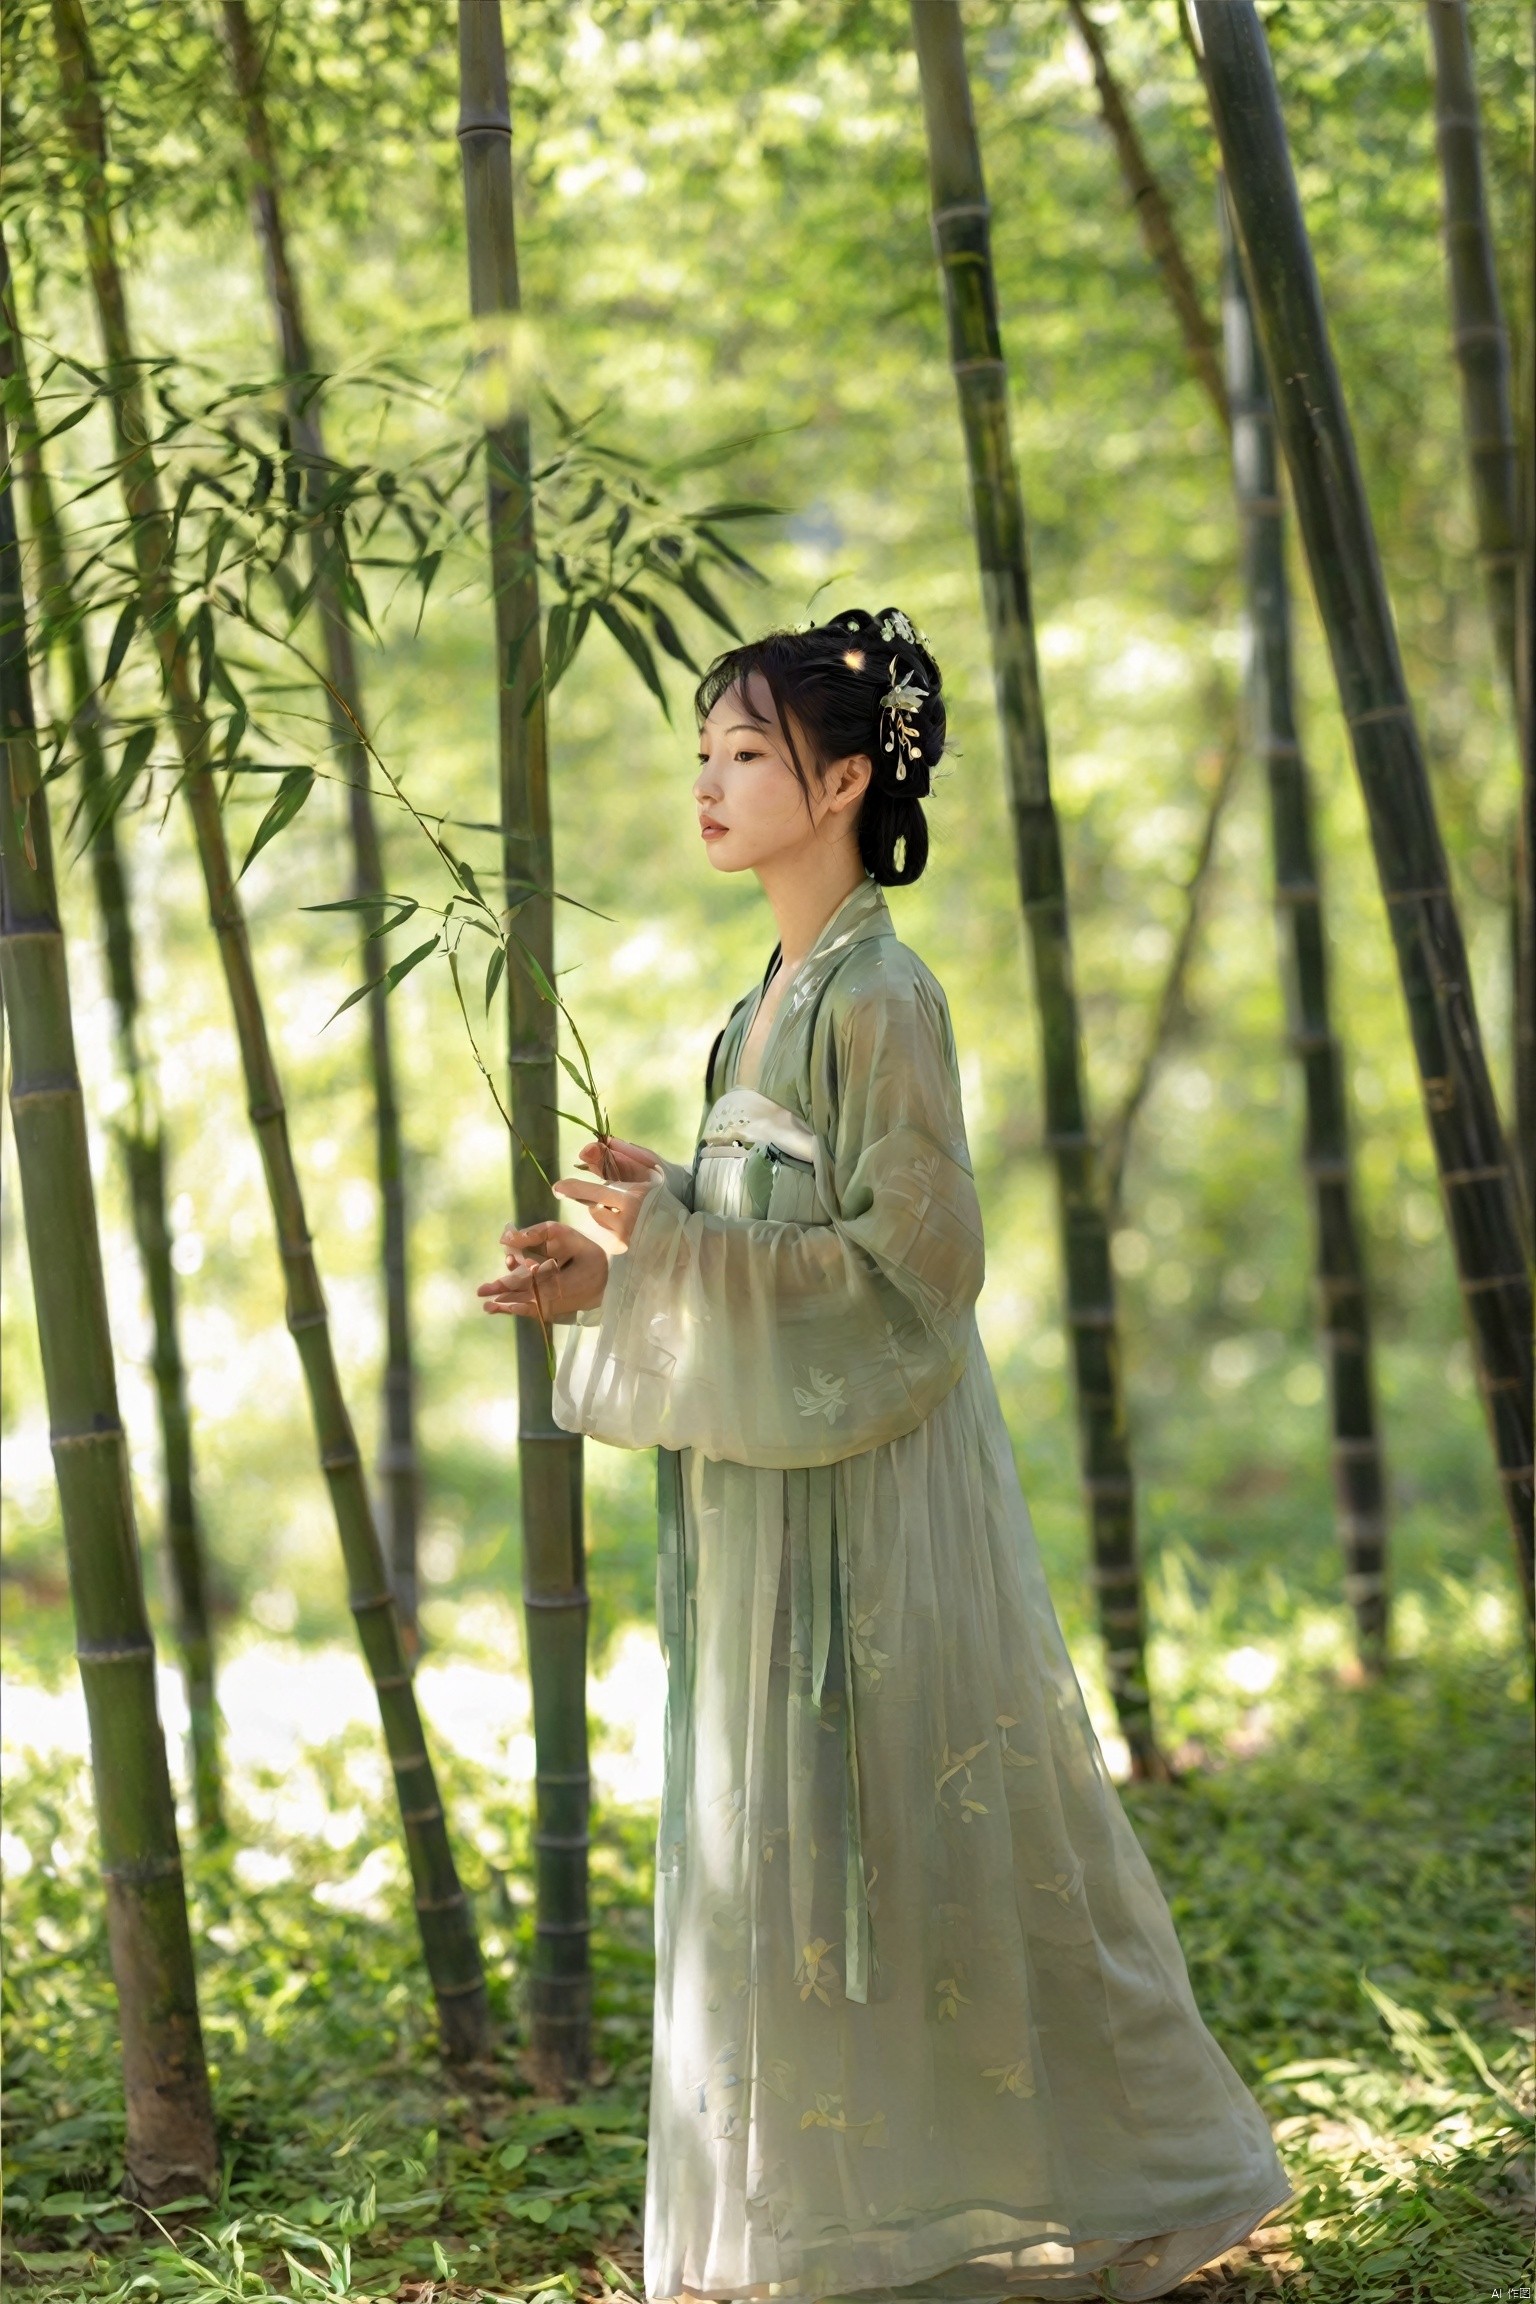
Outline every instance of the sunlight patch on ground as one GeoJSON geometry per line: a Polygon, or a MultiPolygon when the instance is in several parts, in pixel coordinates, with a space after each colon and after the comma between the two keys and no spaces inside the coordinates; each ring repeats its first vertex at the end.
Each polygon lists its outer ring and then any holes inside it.
{"type": "MultiPolygon", "coordinates": [[[[244,1802],[282,1830],[323,1835],[331,1841],[351,1810],[336,1812],[306,1761],[307,1752],[340,1739],[357,1739],[346,1755],[346,1774],[362,1798],[375,1797],[383,1788],[385,1765],[372,1689],[358,1653],[337,1644],[314,1648],[275,1639],[255,1642],[232,1655],[218,1675],[225,1761],[244,1802]]],[[[666,1673],[651,1629],[634,1624],[616,1638],[604,1669],[588,1683],[594,1782],[599,1799],[623,1805],[647,1805],[660,1799],[666,1673]]],[[[527,1684],[515,1649],[508,1668],[452,1656],[423,1662],[415,1684],[434,1745],[499,1773],[509,1785],[532,1788],[534,1756],[527,1684]]],[[[88,1756],[87,1717],[79,1681],[68,1681],[55,1691],[11,1674],[4,1681],[0,1749],[10,1761],[27,1752],[88,1756]]],[[[160,1712],[177,1775],[188,1716],[180,1676],[163,1662],[157,1672],[160,1712]]]]}

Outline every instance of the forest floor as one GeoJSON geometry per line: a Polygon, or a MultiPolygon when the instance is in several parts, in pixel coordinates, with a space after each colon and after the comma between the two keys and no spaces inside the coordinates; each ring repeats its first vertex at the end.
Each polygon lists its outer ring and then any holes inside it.
{"type": "MultiPolygon", "coordinates": [[[[6,1795],[6,2200],[2,2275],[8,2292],[44,2299],[271,2298],[613,2300],[638,2289],[649,2023],[651,1814],[612,1807],[596,1819],[597,2004],[593,2087],[574,2105],[538,2101],[518,2062],[519,1977],[531,1920],[521,1896],[528,1817],[494,1773],[450,1755],[444,1773],[464,1844],[498,1852],[474,1882],[504,2049],[474,2081],[446,2077],[433,2056],[418,1955],[398,1897],[374,1893],[392,1861],[385,1808],[359,1793],[355,1735],[309,1751],[330,1810],[325,1830],[292,1833],[260,1772],[235,1786],[236,1850],[189,1859],[205,2021],[224,2146],[221,2196],[152,2219],[121,2200],[121,2087],[82,1769],[66,1755],[10,1762],[6,1795]]],[[[1307,2299],[1313,2304],[1453,2304],[1532,2293],[1529,1689],[1517,1644],[1489,1638],[1474,1594],[1446,1578],[1413,1655],[1375,1688],[1296,1652],[1270,1704],[1247,1707],[1175,1787],[1128,1789],[1127,1803],[1172,1904],[1204,2015],[1270,2113],[1298,2198],[1254,2246],[1187,2282],[1180,2297],[1307,2299]]]]}

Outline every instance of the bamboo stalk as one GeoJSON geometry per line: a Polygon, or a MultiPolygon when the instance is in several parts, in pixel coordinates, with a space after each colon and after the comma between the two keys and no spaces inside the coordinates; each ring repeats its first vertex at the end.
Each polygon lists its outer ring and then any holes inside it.
{"type": "Polygon", "coordinates": [[[1467,959],[1416,722],[1409,702],[1377,548],[1292,167],[1272,65],[1254,0],[1193,0],[1207,88],[1243,247],[1265,366],[1276,387],[1277,423],[1362,790],[1393,937],[1449,1229],[1527,1606],[1532,1606],[1532,1291],[1518,1202],[1479,1030],[1467,959]]]}
{"type": "Polygon", "coordinates": [[[1066,1312],[1075,1378],[1083,1482],[1091,1529],[1094,1581],[1111,1691],[1137,1774],[1166,1774],[1155,1740],[1146,1675],[1144,1612],[1119,1338],[1103,1183],[1089,1121],[1070,945],[1069,913],[1061,840],[1050,788],[1047,737],[1031,603],[1024,511],[1011,440],[985,187],[956,0],[911,0],[927,132],[934,234],[947,299],[952,359],[970,470],[973,508],[1023,909],[1032,948],[1046,1106],[1046,1143],[1055,1165],[1066,1312]]]}
{"type": "MultiPolygon", "coordinates": [[[[414,1655],[419,1646],[417,1553],[421,1491],[415,1412],[416,1385],[410,1309],[405,1162],[384,976],[387,959],[384,941],[371,935],[385,915],[381,901],[360,913],[375,1127],[375,1151],[382,1215],[381,1251],[386,1317],[383,1438],[379,1486],[386,1508],[390,1572],[406,1642],[414,1655]]],[[[287,400],[293,448],[307,465],[311,499],[322,491],[326,454],[320,405],[311,388],[315,372],[298,281],[289,254],[274,144],[263,89],[263,53],[244,0],[222,0],[224,34],[250,158],[249,205],[259,243],[282,369],[293,382],[287,400]]],[[[353,635],[335,574],[327,564],[323,539],[317,531],[311,539],[316,568],[315,597],[324,641],[333,752],[347,783],[355,897],[382,899],[385,884],[368,753],[358,731],[366,726],[353,635]]]]}
{"type": "Polygon", "coordinates": [[[1436,139],[1443,185],[1443,223],[1454,351],[1461,378],[1464,427],[1478,537],[1500,665],[1516,704],[1520,687],[1517,659],[1517,568],[1522,530],[1517,448],[1511,403],[1509,334],[1502,307],[1484,180],[1480,120],[1466,0],[1425,0],[1434,61],[1436,139]]]}
{"type": "Polygon", "coordinates": [[[1233,469],[1240,516],[1247,638],[1249,742],[1267,770],[1276,907],[1290,1048],[1301,1070],[1306,1110],[1304,1166],[1312,1213],[1316,1301],[1328,1376],[1336,1517],[1360,1659],[1372,1671],[1384,1663],[1388,1636],[1386,1484],[1375,1406],[1368,1283],[1356,1215],[1345,1062],[1331,1019],[1328,944],[1314,834],[1311,779],[1298,737],[1293,688],[1289,590],[1273,405],[1258,345],[1225,193],[1221,197],[1224,334],[1228,390],[1233,413],[1233,469]]]}
{"type": "MultiPolygon", "coordinates": [[[[11,1109],[82,1684],[86,1700],[111,1962],[117,1994],[127,2120],[126,2187],[150,2206],[217,2187],[218,2150],[202,2040],[173,1794],[156,1700],[155,1655],[141,1580],[125,1437],[120,1418],[82,1092],[74,1047],[68,975],[31,697],[14,493],[8,479],[0,498],[0,722],[6,759],[6,789],[0,809],[0,983],[11,1040],[11,1109]]],[[[9,436],[0,413],[0,462],[10,471],[9,436]]]]}
{"type": "Polygon", "coordinates": [[[175,1604],[177,1641],[188,1703],[190,1776],[198,1831],[210,1843],[224,1837],[212,1638],[201,1530],[196,1509],[190,1412],[180,1346],[176,1281],[166,1200],[166,1145],[153,1074],[140,1043],[137,958],[128,879],[113,814],[102,807],[109,777],[84,625],[71,612],[71,576],[63,535],[42,454],[16,313],[8,253],[0,231],[0,369],[15,394],[17,461],[26,484],[29,525],[37,548],[40,599],[45,619],[63,632],[70,705],[70,733],[79,761],[93,879],[101,919],[119,1058],[130,1093],[127,1118],[113,1128],[126,1171],[134,1233],[149,1303],[154,1338],[153,1363],[162,1449],[164,1538],[175,1604]]]}
{"type": "MultiPolygon", "coordinates": [[[[1515,989],[1513,1029],[1517,1160],[1523,1183],[1528,1237],[1536,1238],[1536,418],[1531,414],[1536,395],[1536,232],[1527,234],[1528,325],[1525,334],[1522,477],[1523,525],[1517,571],[1517,713],[1521,760],[1521,788],[1515,848],[1515,989]]],[[[1536,184],[1536,116],[1532,117],[1531,181],[1536,184]]],[[[1532,13],[1532,43],[1536,49],[1536,10],[1532,13]]]]}
{"type": "MultiPolygon", "coordinates": [[[[519,1449],[526,1636],[536,1745],[536,1949],[530,1984],[530,2055],[542,2084],[569,2089],[585,2076],[589,2053],[590,1997],[588,1890],[589,1773],[586,1704],[587,1591],[584,1583],[582,1441],[553,1422],[550,1371],[543,1340],[531,1323],[517,1321],[519,1449]]],[[[528,414],[515,400],[487,433],[488,501],[498,674],[504,872],[509,905],[521,904],[518,932],[551,984],[555,979],[552,895],[523,893],[554,886],[528,414]]],[[[486,320],[520,311],[513,196],[510,96],[499,0],[460,0],[461,105],[458,132],[464,180],[472,313],[486,320]]],[[[543,1177],[558,1173],[557,1013],[524,967],[507,970],[514,1207],[520,1227],[559,1213],[543,1177]]]]}
{"type": "Polygon", "coordinates": [[[486,1995],[471,1907],[458,1879],[355,1437],[343,1394],[290,1139],[280,1077],[273,1056],[210,761],[210,729],[193,689],[171,582],[170,536],[150,436],[140,370],[135,360],[105,183],[106,137],[80,0],[51,0],[68,127],[84,176],[86,253],[100,321],[121,478],[147,625],[155,636],[184,773],[182,778],[239,1044],[250,1116],[260,1149],[286,1281],[287,1322],[298,1350],[348,1579],[349,1603],[376,1692],[398,1797],[426,1963],[436,1998],[442,2047],[453,2061],[478,2057],[490,2046],[486,1995]]]}
{"type": "Polygon", "coordinates": [[[1159,273],[1182,334],[1189,361],[1225,433],[1231,434],[1231,414],[1220,360],[1218,333],[1208,314],[1183,246],[1166,192],[1149,161],[1109,60],[1103,34],[1081,0],[1066,0],[1072,19],[1089,53],[1104,120],[1114,145],[1121,171],[1148,255],[1159,273]]]}

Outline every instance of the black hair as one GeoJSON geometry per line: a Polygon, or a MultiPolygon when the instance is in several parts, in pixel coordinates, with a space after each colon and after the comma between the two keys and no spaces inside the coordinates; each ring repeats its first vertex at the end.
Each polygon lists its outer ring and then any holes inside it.
{"type": "Polygon", "coordinates": [[[851,608],[806,631],[776,631],[725,652],[711,664],[696,690],[695,707],[701,725],[721,696],[735,690],[751,718],[767,726],[752,704],[748,682],[759,674],[768,688],[793,768],[809,806],[810,784],[795,741],[795,726],[807,737],[819,775],[837,760],[863,754],[874,769],[860,807],[857,828],[860,855],[866,871],[881,885],[907,885],[921,876],[930,842],[922,805],[945,744],[946,715],[940,670],[924,638],[900,609],[888,608],[874,615],[851,608]]]}

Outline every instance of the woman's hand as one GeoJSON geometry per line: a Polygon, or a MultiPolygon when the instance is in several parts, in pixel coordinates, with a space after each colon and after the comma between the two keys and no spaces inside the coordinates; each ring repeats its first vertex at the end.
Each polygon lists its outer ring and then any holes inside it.
{"type": "Polygon", "coordinates": [[[477,1291],[487,1313],[505,1313],[540,1319],[542,1324],[572,1318],[577,1312],[600,1303],[606,1286],[609,1259],[602,1245],[573,1227],[557,1221],[542,1221],[521,1229],[509,1225],[500,1237],[506,1252],[507,1276],[482,1284],[477,1291]]]}
{"type": "Polygon", "coordinates": [[[594,1139],[585,1145],[578,1157],[580,1165],[591,1170],[606,1181],[633,1183],[649,1182],[661,1176],[664,1167],[658,1156],[648,1148],[610,1136],[606,1141],[594,1139]]]}
{"type": "MultiPolygon", "coordinates": [[[[641,1204],[661,1182],[663,1173],[660,1163],[642,1147],[621,1145],[610,1139],[609,1167],[632,1170],[638,1180],[590,1181],[584,1178],[564,1178],[553,1185],[556,1195],[577,1201],[588,1207],[595,1222],[627,1248],[634,1230],[641,1204]]],[[[588,1152],[602,1153],[602,1146],[589,1145],[581,1156],[585,1162],[588,1152]]]]}

